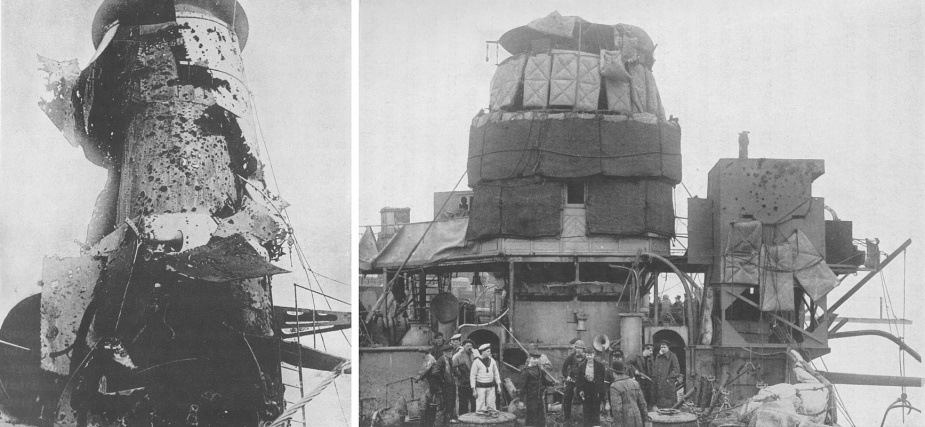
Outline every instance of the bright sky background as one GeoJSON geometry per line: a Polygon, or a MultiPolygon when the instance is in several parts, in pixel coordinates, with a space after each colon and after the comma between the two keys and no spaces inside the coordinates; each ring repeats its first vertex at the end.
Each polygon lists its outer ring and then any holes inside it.
{"type": "MultiPolygon", "coordinates": [[[[248,42],[243,54],[245,68],[270,156],[264,153],[263,162],[273,165],[282,197],[291,203],[288,213],[313,270],[342,282],[350,283],[350,162],[350,2],[342,0],[281,0],[269,2],[241,1],[251,23],[248,42]]],[[[90,34],[91,23],[100,0],[2,1],[2,126],[0,142],[0,296],[0,317],[25,296],[38,292],[43,255],[78,256],[79,248],[72,240],[84,241],[94,203],[105,182],[106,171],[88,162],[80,149],[71,147],[37,105],[44,81],[35,55],[61,60],[76,58],[83,64],[94,54],[90,34]]],[[[306,277],[295,256],[292,262],[285,256],[279,264],[295,273],[274,277],[275,304],[287,305],[293,300],[291,283],[306,284],[306,277]]],[[[332,387],[311,403],[329,425],[344,425],[332,387]]],[[[328,351],[349,358],[350,348],[339,333],[324,334],[328,351]]],[[[345,301],[350,301],[350,287],[319,277],[326,293],[345,301]]],[[[350,417],[350,376],[337,379],[345,413],[350,417]]],[[[310,390],[323,374],[307,370],[306,391],[310,390]]],[[[350,311],[350,307],[331,300],[333,310],[350,311]]],[[[301,307],[311,298],[305,291],[299,294],[301,307]]],[[[328,309],[319,298],[318,309],[328,309]]],[[[268,183],[276,189],[268,172],[268,183]]]]}
{"type": "MultiPolygon", "coordinates": [[[[440,2],[363,0],[360,7],[360,224],[378,225],[380,207],[411,207],[412,222],[432,220],[433,191],[450,191],[465,170],[470,119],[488,105],[490,80],[495,68],[495,47],[486,63],[485,40],[496,40],[506,31],[557,10],[564,15],[577,15],[591,22],[607,24],[626,23],[642,27],[658,45],[654,73],[667,114],[681,118],[684,182],[694,195],[706,196],[707,173],[719,158],[737,156],[738,131],[750,130],[750,157],[826,159],[826,173],[814,183],[814,196],[822,196],[843,220],[854,221],[854,237],[880,237],[882,251],[890,252],[911,236],[905,272],[900,258],[884,274],[897,316],[902,316],[903,275],[907,284],[906,317],[914,321],[906,339],[920,352],[925,352],[921,282],[925,272],[925,160],[925,105],[925,75],[922,4],[914,1],[718,2],[634,1],[569,2],[539,1],[510,2],[492,1],[440,2]]],[[[880,337],[832,340],[833,354],[824,358],[831,371],[899,376],[896,346],[880,337]]],[[[901,393],[898,388],[838,386],[857,426],[879,425],[883,412],[901,393]]],[[[843,316],[879,317],[878,300],[884,294],[878,277],[839,310],[843,316]]],[[[680,216],[685,216],[687,195],[679,185],[675,192],[680,216]]],[[[923,367],[907,356],[909,374],[923,377],[923,367]]],[[[840,296],[862,276],[848,279],[830,295],[840,296]]],[[[910,389],[909,396],[915,406],[923,407],[921,389],[910,389]]],[[[907,425],[920,425],[924,418],[914,414],[907,425]]],[[[843,330],[866,329],[869,325],[848,325],[843,330]]],[[[900,420],[899,411],[892,411],[890,420],[900,420]]]]}

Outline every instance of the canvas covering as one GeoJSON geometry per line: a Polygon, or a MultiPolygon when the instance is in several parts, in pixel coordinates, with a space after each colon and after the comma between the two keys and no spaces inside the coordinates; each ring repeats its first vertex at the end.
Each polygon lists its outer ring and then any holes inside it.
{"type": "Polygon", "coordinates": [[[659,121],[650,115],[637,115],[630,119],[620,116],[600,115],[580,113],[519,112],[499,114],[492,113],[477,117],[470,133],[468,168],[469,186],[473,187],[482,182],[521,177],[539,176],[553,178],[575,178],[599,175],[614,177],[659,178],[675,185],[681,180],[680,128],[671,122],[659,121]]]}
{"type": "Polygon", "coordinates": [[[500,64],[496,70],[491,82],[490,101],[490,109],[497,110],[507,108],[513,103],[517,92],[524,74],[524,66],[526,62],[526,54],[519,54],[508,58],[500,64]]]}
{"type": "Polygon", "coordinates": [[[549,87],[552,59],[551,55],[544,53],[530,56],[527,60],[524,72],[524,92],[523,105],[527,108],[543,108],[547,106],[549,95],[549,87]]]}
{"type": "Polygon", "coordinates": [[[595,179],[588,182],[586,205],[586,222],[589,235],[639,235],[647,233],[653,233],[665,236],[674,236],[674,213],[672,203],[672,185],[656,180],[637,180],[595,179]]]}
{"type": "Polygon", "coordinates": [[[477,240],[503,236],[532,238],[533,237],[556,236],[561,232],[561,222],[559,213],[562,202],[562,182],[536,182],[517,180],[502,185],[484,185],[475,187],[466,239],[477,240]]]}
{"type": "Polygon", "coordinates": [[[470,219],[465,217],[429,222],[405,224],[388,243],[369,263],[372,270],[380,270],[384,268],[396,268],[402,265],[407,259],[406,268],[416,268],[434,263],[439,261],[455,250],[466,247],[466,232],[470,219]]]}
{"type": "Polygon", "coordinates": [[[819,300],[838,285],[838,280],[821,255],[803,231],[797,230],[782,243],[777,245],[770,245],[763,242],[763,227],[760,221],[734,223],[727,237],[726,249],[723,256],[723,275],[722,282],[759,285],[760,289],[760,306],[763,311],[793,311],[795,307],[794,302],[794,284],[796,279],[809,297],[814,301],[819,300]]]}

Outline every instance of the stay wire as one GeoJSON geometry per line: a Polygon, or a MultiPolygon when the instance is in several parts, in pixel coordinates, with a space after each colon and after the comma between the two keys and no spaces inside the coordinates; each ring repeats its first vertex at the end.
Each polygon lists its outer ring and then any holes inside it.
{"type": "MultiPolygon", "coordinates": [[[[271,197],[262,190],[249,181],[239,175],[237,175],[241,180],[255,189],[277,213],[283,220],[292,238],[294,243],[299,243],[294,232],[294,227],[292,226],[287,214],[275,206],[271,197]]],[[[348,286],[346,283],[336,280],[317,272],[310,267],[307,263],[302,263],[302,268],[311,271],[313,275],[317,274],[343,285],[348,286]]],[[[338,300],[322,292],[316,292],[328,298],[338,300]]],[[[291,259],[291,253],[290,255],[290,261],[291,259]]]]}

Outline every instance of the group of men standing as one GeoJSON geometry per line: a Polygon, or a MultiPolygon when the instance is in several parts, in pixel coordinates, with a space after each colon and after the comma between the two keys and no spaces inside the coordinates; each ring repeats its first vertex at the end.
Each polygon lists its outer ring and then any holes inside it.
{"type": "Polygon", "coordinates": [[[642,426],[651,407],[669,408],[677,402],[676,382],[681,373],[677,357],[670,350],[667,342],[659,342],[659,353],[653,356],[654,345],[646,344],[642,353],[633,357],[628,363],[624,363],[622,351],[615,350],[609,363],[601,359],[601,351],[586,347],[583,341],[577,340],[572,342],[573,352],[566,359],[562,367],[562,374],[566,381],[563,400],[563,419],[568,420],[571,416],[572,404],[576,395],[582,398],[584,426],[600,425],[601,406],[608,407],[615,425],[628,426],[642,426]]]}
{"type": "MultiPolygon", "coordinates": [[[[610,361],[603,360],[602,349],[589,348],[580,340],[572,340],[572,352],[562,365],[562,375],[565,380],[563,404],[563,419],[570,419],[574,397],[581,397],[584,426],[599,426],[602,406],[609,409],[615,425],[643,427],[648,411],[654,407],[671,408],[677,401],[676,382],[680,375],[680,366],[676,355],[670,351],[668,342],[658,342],[658,353],[652,344],[645,344],[643,351],[624,364],[622,351],[615,350],[610,361]]],[[[421,426],[436,426],[438,410],[441,425],[457,423],[458,416],[472,411],[490,415],[496,412],[496,393],[501,393],[501,380],[497,363],[492,357],[490,345],[485,343],[476,351],[471,340],[460,341],[460,334],[454,335],[445,346],[442,334],[436,334],[433,348],[425,358],[424,366],[417,379],[428,381],[428,391],[424,398],[427,404],[421,426]]],[[[526,367],[521,372],[520,395],[526,406],[526,426],[545,426],[545,414],[543,389],[556,383],[540,365],[540,354],[530,352],[526,367]]]]}
{"type": "Polygon", "coordinates": [[[491,356],[490,344],[484,344],[475,350],[473,341],[467,340],[460,342],[461,335],[455,334],[447,344],[443,345],[443,334],[437,333],[434,339],[434,345],[425,358],[424,365],[416,380],[428,382],[428,390],[425,396],[426,405],[421,426],[433,426],[437,424],[438,411],[440,416],[439,425],[452,424],[458,422],[458,416],[473,411],[489,414],[496,412],[495,393],[501,391],[501,379],[497,364],[491,356]]]}

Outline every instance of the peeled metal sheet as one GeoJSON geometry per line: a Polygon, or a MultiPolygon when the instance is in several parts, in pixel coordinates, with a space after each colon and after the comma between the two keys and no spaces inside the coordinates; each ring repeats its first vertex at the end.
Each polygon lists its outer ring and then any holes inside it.
{"type": "Polygon", "coordinates": [[[41,308],[41,365],[43,369],[62,375],[69,375],[71,360],[66,354],[50,358],[50,354],[63,351],[75,342],[78,328],[89,303],[102,270],[102,261],[86,254],[80,257],[66,258],[46,257],[43,262],[42,278],[43,282],[41,308]]]}
{"type": "Polygon", "coordinates": [[[289,235],[282,219],[266,205],[259,204],[249,199],[242,210],[228,218],[222,219],[212,236],[223,238],[237,234],[243,234],[252,236],[262,243],[269,241],[281,242],[289,235]]]}
{"type": "Polygon", "coordinates": [[[240,234],[236,234],[226,238],[219,238],[208,244],[168,257],[168,269],[195,279],[217,282],[223,282],[241,279],[256,278],[289,272],[268,262],[266,252],[255,242],[240,234]]]}
{"type": "Polygon", "coordinates": [[[56,61],[39,55],[38,59],[42,66],[40,70],[47,73],[46,84],[47,93],[43,96],[38,105],[45,113],[72,146],[76,147],[82,144],[87,137],[82,130],[77,128],[75,118],[75,106],[71,99],[74,87],[78,79],[80,72],[78,61],[74,59],[65,61],[56,61]]]}
{"type": "Polygon", "coordinates": [[[120,247],[124,238],[125,232],[128,228],[128,227],[124,222],[112,232],[107,235],[89,249],[86,255],[97,257],[107,256],[120,247]]]}

